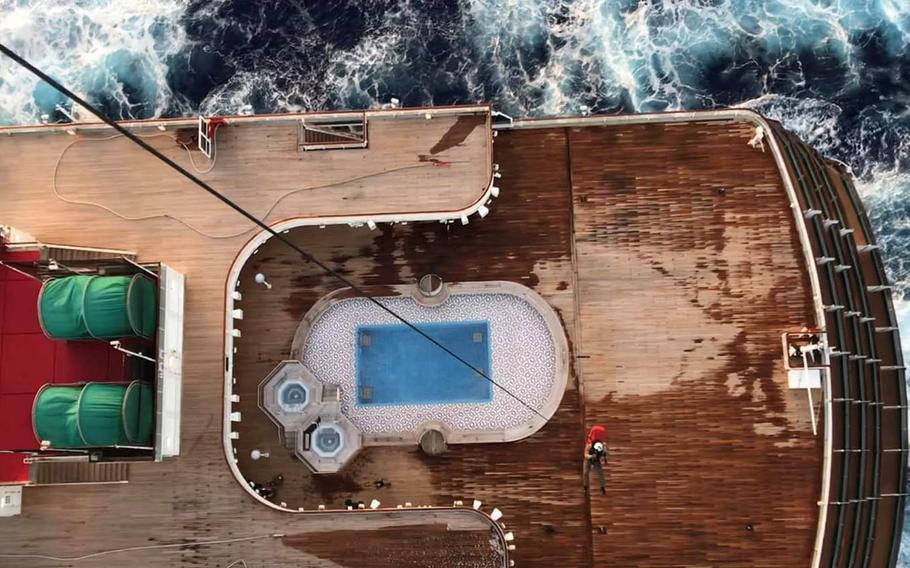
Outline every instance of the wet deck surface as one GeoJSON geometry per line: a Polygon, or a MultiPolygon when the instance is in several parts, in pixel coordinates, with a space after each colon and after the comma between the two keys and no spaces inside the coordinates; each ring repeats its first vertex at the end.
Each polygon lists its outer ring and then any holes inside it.
{"type": "Polygon", "coordinates": [[[518,443],[454,446],[444,458],[426,458],[415,448],[366,448],[339,477],[312,477],[288,451],[276,451],[267,463],[249,461],[249,451],[271,439],[271,448],[279,447],[276,429],[255,406],[255,385],[287,351],[295,326],[314,302],[341,285],[301,263],[278,243],[264,244],[241,276],[245,313],[235,366],[244,421],[237,426],[241,470],[259,483],[283,473],[286,482],[275,499],[291,506],[341,505],[345,499],[421,504],[475,497],[502,509],[521,542],[514,559],[523,566],[730,564],[773,565],[807,562],[815,534],[820,465],[818,440],[812,437],[805,391],[789,392],[780,355],[780,332],[811,323],[810,297],[789,208],[771,157],[745,145],[752,133],[747,125],[691,124],[502,132],[496,140],[495,157],[503,173],[501,197],[493,202],[490,216],[466,226],[413,225],[354,230],[339,228],[293,230],[290,238],[359,284],[376,286],[411,282],[430,271],[448,280],[511,280],[532,287],[557,309],[578,358],[559,411],[539,433],[518,443]],[[581,488],[581,453],[586,425],[606,424],[612,459],[608,472],[608,497],[594,493],[589,507],[581,488]],[[281,284],[268,291],[251,283],[256,271],[281,284]],[[281,310],[256,311],[259,305],[282,306],[281,310]],[[378,479],[392,481],[391,487],[375,488],[378,479]]]}
{"type": "Polygon", "coordinates": [[[393,526],[373,531],[359,532],[344,530],[312,534],[290,535],[282,539],[284,543],[318,557],[349,568],[423,568],[440,565],[461,568],[483,568],[494,565],[499,555],[495,542],[491,543],[490,530],[452,530],[444,523],[413,526],[393,526]],[[448,556],[442,559],[435,551],[441,548],[448,550],[448,556]]]}
{"type": "Polygon", "coordinates": [[[751,128],[691,124],[571,131],[579,301],[581,370],[584,386],[586,424],[605,424],[612,453],[607,479],[608,497],[592,499],[592,525],[607,533],[594,535],[594,557],[599,565],[715,565],[743,563],[753,566],[807,565],[815,534],[820,476],[819,439],[813,439],[805,391],[789,391],[781,359],[780,332],[813,322],[807,276],[799,257],[792,215],[770,156],[747,146],[751,128]]]}
{"type": "MultiPolygon", "coordinates": [[[[252,480],[263,483],[280,473],[286,478],[275,499],[292,507],[343,506],[346,499],[369,503],[374,497],[386,504],[438,504],[460,499],[481,499],[489,507],[498,506],[506,515],[503,520],[520,541],[515,559],[519,566],[589,566],[591,561],[584,497],[580,487],[580,456],[583,440],[577,378],[573,370],[559,410],[538,433],[523,441],[507,444],[456,445],[443,458],[429,459],[415,447],[365,448],[339,476],[315,477],[288,451],[281,451],[276,428],[256,405],[256,386],[276,362],[288,356],[294,331],[301,318],[319,298],[342,285],[307,265],[278,242],[272,240],[259,248],[240,276],[244,313],[234,366],[243,421],[236,426],[240,470],[252,480]],[[249,451],[267,444],[272,453],[269,461],[252,462],[249,451]],[[256,272],[266,273],[273,287],[270,291],[252,282],[256,272]],[[390,480],[391,486],[377,489],[373,481],[390,480]]],[[[294,229],[286,236],[360,285],[373,286],[408,283],[431,271],[448,281],[509,280],[535,289],[554,307],[565,325],[571,346],[574,330],[574,294],[571,255],[571,199],[563,133],[526,133],[497,137],[497,160],[509,181],[486,219],[446,226],[436,223],[381,226],[375,231],[340,227],[294,229]],[[546,172],[527,168],[528,163],[551,164],[546,172]]]]}
{"type": "MultiPolygon", "coordinates": [[[[515,566],[806,565],[814,538],[820,470],[819,441],[812,437],[804,392],[788,392],[780,358],[779,332],[810,322],[810,299],[786,198],[771,157],[747,146],[752,127],[726,122],[500,132],[493,151],[503,173],[502,192],[483,221],[474,216],[468,226],[431,224],[380,226],[376,231],[338,227],[294,229],[287,236],[362,286],[401,284],[433,271],[447,280],[510,280],[534,288],[562,317],[575,361],[563,401],[551,421],[535,435],[517,443],[455,446],[442,458],[428,458],[411,448],[368,448],[339,476],[318,479],[279,445],[277,429],[256,406],[256,385],[286,355],[299,320],[319,297],[340,286],[273,242],[262,245],[241,276],[244,316],[235,367],[243,421],[237,425],[239,466],[250,479],[261,482],[284,474],[276,499],[294,507],[343,506],[345,499],[438,505],[475,497],[500,508],[516,539],[515,566]],[[611,452],[607,498],[594,493],[589,503],[581,489],[581,454],[586,427],[604,423],[611,452]],[[255,271],[267,273],[272,291],[252,284],[255,271]],[[272,450],[269,460],[249,461],[252,448],[272,450]],[[377,479],[391,481],[391,486],[375,488],[377,479]]],[[[144,260],[161,258],[187,273],[187,317],[182,456],[168,463],[134,465],[131,482],[122,488],[26,489],[23,517],[0,523],[0,549],[34,550],[53,540],[55,553],[90,551],[92,542],[114,547],[189,538],[215,538],[274,532],[289,534],[279,546],[274,540],[172,553],[170,563],[224,564],[243,556],[249,565],[364,565],[343,551],[359,539],[336,531],[394,526],[395,540],[408,533],[394,513],[373,524],[361,515],[294,517],[270,511],[246,498],[227,470],[221,448],[221,341],[224,274],[244,239],[208,240],[161,219],[146,222],[147,233],[98,211],[62,205],[26,185],[21,179],[2,219],[45,240],[137,249],[144,260]]],[[[465,547],[483,549],[483,530],[475,526],[448,539],[431,565],[465,547]]],[[[404,552],[387,565],[421,565],[419,558],[404,552]]],[[[426,518],[420,530],[433,539],[439,523],[426,518]]],[[[7,177],[12,166],[0,151],[0,172],[7,177]]],[[[381,530],[363,542],[379,550],[381,530]]],[[[199,214],[216,227],[219,218],[199,214]]]]}

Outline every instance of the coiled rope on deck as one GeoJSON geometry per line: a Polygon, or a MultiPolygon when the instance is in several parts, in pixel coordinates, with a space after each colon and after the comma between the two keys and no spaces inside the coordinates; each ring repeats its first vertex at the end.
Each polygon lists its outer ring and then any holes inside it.
{"type": "MultiPolygon", "coordinates": [[[[123,133],[110,136],[98,138],[80,137],[73,140],[63,148],[54,165],[52,179],[52,190],[57,199],[69,204],[95,207],[103,210],[125,221],[138,222],[156,219],[168,219],[178,222],[199,235],[212,239],[229,239],[239,237],[257,230],[255,225],[239,232],[224,234],[212,234],[197,227],[182,218],[166,213],[132,216],[121,213],[106,205],[94,201],[77,199],[61,194],[58,184],[59,170],[68,151],[79,142],[104,142],[124,137],[123,133]]],[[[298,193],[341,186],[389,174],[436,165],[432,161],[384,169],[328,183],[296,188],[280,195],[260,218],[267,219],[282,201],[298,193]]],[[[169,134],[156,134],[146,135],[134,134],[141,138],[150,138],[165,137],[173,140],[182,146],[186,151],[193,168],[198,173],[209,173],[214,165],[217,153],[207,169],[200,170],[192,157],[192,153],[188,146],[169,134]]]]}

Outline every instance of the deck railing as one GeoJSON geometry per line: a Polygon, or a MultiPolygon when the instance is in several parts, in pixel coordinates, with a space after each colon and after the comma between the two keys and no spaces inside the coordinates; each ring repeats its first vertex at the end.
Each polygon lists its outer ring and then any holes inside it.
{"type": "MultiPolygon", "coordinates": [[[[831,380],[831,390],[826,395],[826,412],[830,411],[837,418],[833,422],[834,427],[831,433],[833,452],[831,467],[831,494],[838,504],[848,502],[848,492],[847,467],[849,454],[844,451],[848,446],[851,426],[847,379],[847,367],[840,357],[832,357],[830,373],[839,380],[831,380]]],[[[795,154],[787,133],[782,131],[775,134],[786,158],[789,174],[796,182],[800,209],[812,227],[813,255],[816,259],[830,257],[828,245],[818,219],[822,212],[807,183],[803,165],[795,154]]],[[[836,521],[827,523],[825,528],[826,542],[833,542],[834,550],[829,543],[822,552],[822,565],[827,565],[830,558],[839,554],[840,537],[845,521],[846,509],[836,505],[836,521]]],[[[825,306],[837,306],[840,299],[833,277],[831,263],[827,262],[819,267],[824,276],[821,292],[825,306]]],[[[843,350],[844,342],[841,318],[831,318],[827,309],[825,313],[828,344],[843,350]]]]}
{"type": "Polygon", "coordinates": [[[902,527],[907,448],[906,433],[906,395],[902,361],[893,310],[880,257],[874,246],[874,238],[865,213],[847,176],[778,125],[771,124],[786,157],[788,170],[796,182],[801,209],[812,227],[813,252],[824,275],[822,293],[825,299],[827,342],[845,354],[832,359],[831,372],[840,379],[832,382],[829,407],[834,415],[832,475],[832,499],[826,504],[836,510],[836,522],[827,524],[820,565],[889,566],[895,565],[902,527]],[[883,468],[883,463],[897,460],[892,466],[883,468]]]}
{"type": "MultiPolygon", "coordinates": [[[[907,395],[903,356],[898,335],[898,322],[890,296],[886,287],[888,282],[880,254],[876,246],[873,232],[867,216],[845,169],[839,167],[836,174],[850,205],[858,218],[865,244],[872,247],[868,252],[866,264],[871,264],[875,275],[874,283],[881,289],[876,299],[883,314],[883,325],[876,338],[882,337],[882,342],[893,357],[893,365],[886,371],[895,373],[895,379],[886,383],[892,392],[891,401],[898,404],[883,403],[878,412],[889,411],[881,415],[893,442],[896,436],[900,451],[891,454],[896,462],[889,466],[897,469],[897,483],[893,490],[883,489],[879,492],[895,497],[894,510],[891,516],[893,524],[893,538],[890,555],[891,565],[896,562],[899,550],[904,518],[904,506],[907,481],[908,433],[907,395]]],[[[893,448],[885,448],[889,451],[893,448]]]]}

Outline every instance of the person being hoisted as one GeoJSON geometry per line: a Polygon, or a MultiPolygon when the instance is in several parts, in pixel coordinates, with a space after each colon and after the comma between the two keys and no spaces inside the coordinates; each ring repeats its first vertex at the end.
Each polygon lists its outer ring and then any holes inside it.
{"type": "Polygon", "coordinates": [[[588,491],[590,471],[592,467],[596,470],[599,480],[601,493],[606,495],[605,482],[605,477],[603,467],[607,461],[607,449],[605,443],[605,428],[602,426],[593,426],[588,434],[585,445],[583,472],[583,486],[586,494],[588,491]]]}

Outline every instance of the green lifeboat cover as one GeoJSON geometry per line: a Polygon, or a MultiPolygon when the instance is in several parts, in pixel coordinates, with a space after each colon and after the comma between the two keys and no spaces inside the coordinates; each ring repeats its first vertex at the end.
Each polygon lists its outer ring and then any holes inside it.
{"type": "Polygon", "coordinates": [[[151,443],[153,426],[153,393],[151,387],[148,383],[135,381],[127,387],[123,405],[123,427],[130,444],[146,446],[151,443]]]}
{"type": "Polygon", "coordinates": [[[156,327],[157,310],[156,291],[155,285],[150,279],[140,275],[135,275],[131,280],[127,295],[128,318],[131,328],[136,335],[148,338],[154,334],[156,327]]]}
{"type": "Polygon", "coordinates": [[[83,389],[82,394],[77,404],[78,408],[78,420],[79,432],[85,446],[103,446],[126,445],[130,444],[123,426],[123,411],[126,386],[114,384],[88,383],[83,389]]]}
{"type": "Polygon", "coordinates": [[[42,286],[38,301],[38,311],[40,324],[45,334],[51,338],[68,340],[73,339],[81,339],[89,337],[82,314],[82,305],[85,289],[92,277],[82,275],[49,280],[42,286]]]}
{"type": "Polygon", "coordinates": [[[77,419],[77,403],[82,390],[82,385],[75,386],[65,385],[46,385],[37,393],[33,408],[33,426],[37,440],[49,442],[52,448],[77,448],[83,446],[83,441],[78,432],[77,419]]]}
{"type": "Polygon", "coordinates": [[[36,396],[33,408],[33,426],[37,439],[50,443],[51,448],[74,448],[120,446],[150,446],[153,435],[154,421],[152,388],[148,383],[134,381],[130,384],[90,383],[82,385],[45,385],[36,396]]]}
{"type": "Polygon", "coordinates": [[[136,336],[150,338],[155,332],[157,310],[156,289],[154,282],[143,275],[138,274],[131,276],[86,276],[78,275],[46,281],[39,296],[39,318],[46,335],[51,338],[68,340],[93,338],[105,340],[136,336]]]}
{"type": "Polygon", "coordinates": [[[111,277],[94,277],[87,286],[83,307],[83,316],[87,330],[92,337],[100,339],[112,339],[133,334],[128,318],[126,297],[131,278],[123,276],[113,276],[111,277]]]}

